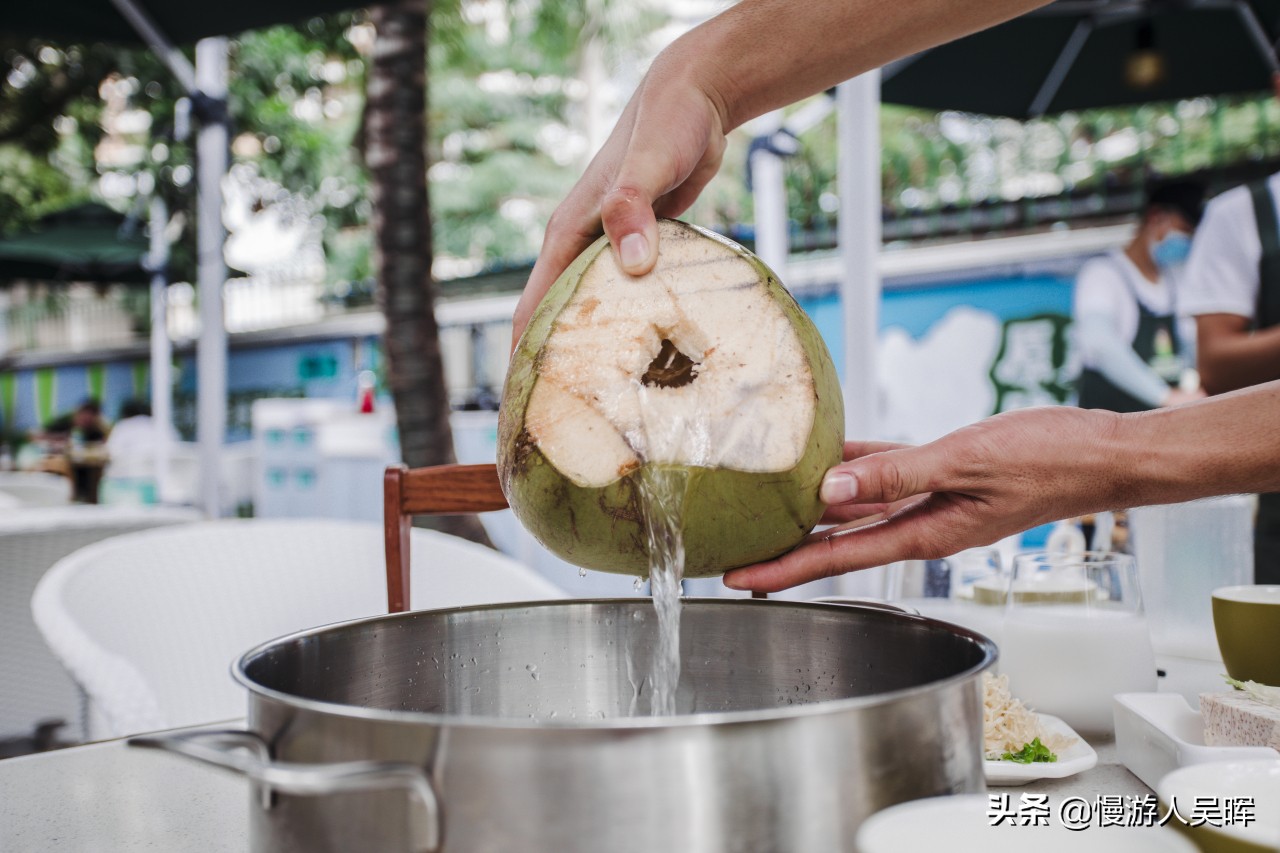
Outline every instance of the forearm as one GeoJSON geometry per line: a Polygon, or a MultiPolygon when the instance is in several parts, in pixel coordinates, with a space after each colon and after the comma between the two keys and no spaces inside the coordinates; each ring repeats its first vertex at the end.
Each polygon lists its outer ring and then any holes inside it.
{"type": "Polygon", "coordinates": [[[726,132],[759,115],[821,91],[888,62],[1002,22],[1044,4],[1047,0],[814,0],[799,7],[787,0],[745,0],[682,37],[666,53],[666,60],[695,74],[719,102],[726,132]]]}
{"type": "Polygon", "coordinates": [[[1209,393],[1218,394],[1280,379],[1280,326],[1253,332],[1245,330],[1229,334],[1199,335],[1197,362],[1202,384],[1209,393]]]}
{"type": "Polygon", "coordinates": [[[1186,501],[1223,494],[1280,491],[1280,382],[1273,382],[1182,406],[1121,417],[1116,426],[1117,450],[1112,456],[1120,479],[1115,488],[1129,506],[1186,501]]]}

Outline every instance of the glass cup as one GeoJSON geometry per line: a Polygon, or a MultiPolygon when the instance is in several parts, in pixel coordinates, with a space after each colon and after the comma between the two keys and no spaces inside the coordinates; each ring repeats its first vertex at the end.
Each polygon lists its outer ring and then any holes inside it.
{"type": "Polygon", "coordinates": [[[1126,692],[1152,692],[1157,686],[1156,667],[1148,625],[1144,613],[1136,563],[1131,555],[1108,552],[1036,553],[1016,555],[1006,598],[999,670],[1008,676],[1010,691],[1033,710],[1059,717],[1081,734],[1113,735],[1113,695],[1126,692]]]}

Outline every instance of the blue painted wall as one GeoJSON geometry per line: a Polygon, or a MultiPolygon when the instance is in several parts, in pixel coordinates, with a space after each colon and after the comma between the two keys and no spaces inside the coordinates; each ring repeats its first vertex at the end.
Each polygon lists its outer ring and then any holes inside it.
{"type": "MultiPolygon", "coordinates": [[[[375,338],[345,338],[329,340],[285,343],[232,349],[228,358],[230,408],[229,441],[248,439],[248,407],[255,397],[282,395],[356,399],[356,375],[364,369],[380,372],[382,354],[375,338]]],[[[888,290],[883,297],[880,321],[881,330],[899,327],[918,340],[949,311],[961,305],[988,311],[1003,322],[1043,314],[1070,315],[1072,280],[1067,278],[1025,277],[946,283],[888,290]]],[[[838,294],[833,293],[799,300],[813,318],[839,366],[843,364],[843,337],[838,294]]],[[[37,426],[35,369],[16,370],[16,410],[0,412],[5,431],[26,431],[37,426]]],[[[180,430],[189,435],[193,430],[196,363],[193,356],[181,356],[175,363],[175,419],[180,430]]],[[[89,393],[87,361],[49,369],[56,375],[54,413],[70,410],[89,393]]],[[[121,403],[134,394],[135,361],[106,362],[104,411],[113,421],[121,403]]]]}
{"type": "MultiPolygon", "coordinates": [[[[1007,277],[891,290],[887,290],[881,300],[880,330],[899,327],[918,340],[950,310],[958,306],[966,306],[990,312],[1003,322],[1044,314],[1070,316],[1073,285],[1073,279],[1052,277],[1014,278],[1007,277]]],[[[798,302],[813,319],[827,344],[843,379],[843,321],[838,293],[802,298],[798,302]]]]}

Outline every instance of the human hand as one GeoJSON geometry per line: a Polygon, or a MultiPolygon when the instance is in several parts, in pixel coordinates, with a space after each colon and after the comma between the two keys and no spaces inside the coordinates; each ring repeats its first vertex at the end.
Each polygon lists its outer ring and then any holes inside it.
{"type": "Polygon", "coordinates": [[[656,59],[601,150],[550,219],[541,251],[515,311],[513,322],[513,348],[539,303],[559,275],[603,230],[609,237],[622,269],[635,276],[649,272],[656,262],[658,246],[657,216],[676,217],[687,209],[718,170],[726,144],[726,121],[721,99],[711,82],[691,77],[679,41],[656,59]]]}
{"type": "Polygon", "coordinates": [[[871,443],[845,445],[848,461],[833,467],[822,484],[822,498],[829,506],[826,519],[837,520],[843,513],[856,519],[812,535],[796,549],[773,560],[725,573],[724,582],[729,588],[772,592],[817,579],[907,559],[936,559],[995,541],[1042,523],[1111,507],[1123,483],[1117,478],[1112,437],[1116,414],[1055,406],[1008,413],[971,425],[929,444],[914,448],[871,443]]]}
{"type": "MultiPolygon", "coordinates": [[[[914,497],[896,503],[855,501],[846,503],[831,503],[827,505],[819,523],[823,525],[840,525],[858,521],[869,523],[880,520],[915,499],[914,497]]],[[[864,442],[846,441],[843,447],[842,460],[848,462],[874,453],[911,448],[911,445],[890,442],[868,441],[864,442]]]]}
{"type": "Polygon", "coordinates": [[[1164,407],[1169,407],[1191,402],[1205,398],[1207,396],[1205,391],[1201,388],[1189,391],[1177,387],[1171,389],[1169,393],[1161,404],[1164,407]]]}

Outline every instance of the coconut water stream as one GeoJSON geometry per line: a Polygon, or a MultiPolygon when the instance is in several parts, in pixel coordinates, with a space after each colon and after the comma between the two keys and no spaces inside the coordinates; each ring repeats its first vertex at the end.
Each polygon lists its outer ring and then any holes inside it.
{"type": "Polygon", "coordinates": [[[686,356],[664,333],[659,351],[639,383],[637,396],[641,414],[640,434],[629,437],[629,443],[643,461],[637,480],[637,490],[647,538],[650,586],[657,620],[657,639],[648,680],[651,690],[650,713],[655,716],[677,714],[676,697],[681,671],[680,646],[680,610],[685,561],[683,533],[685,500],[691,468],[709,463],[711,424],[696,396],[701,386],[696,383],[700,362],[686,356]],[[678,392],[695,394],[688,407],[693,417],[671,417],[670,407],[660,405],[660,395],[678,392]],[[682,460],[684,464],[670,464],[661,457],[670,454],[682,460]]]}
{"type": "Polygon", "coordinates": [[[651,714],[656,716],[676,714],[676,694],[681,672],[680,645],[680,601],[685,559],[682,529],[684,499],[688,480],[688,469],[648,465],[641,468],[638,487],[647,536],[650,568],[650,587],[657,619],[657,637],[649,680],[651,687],[651,714]]]}

